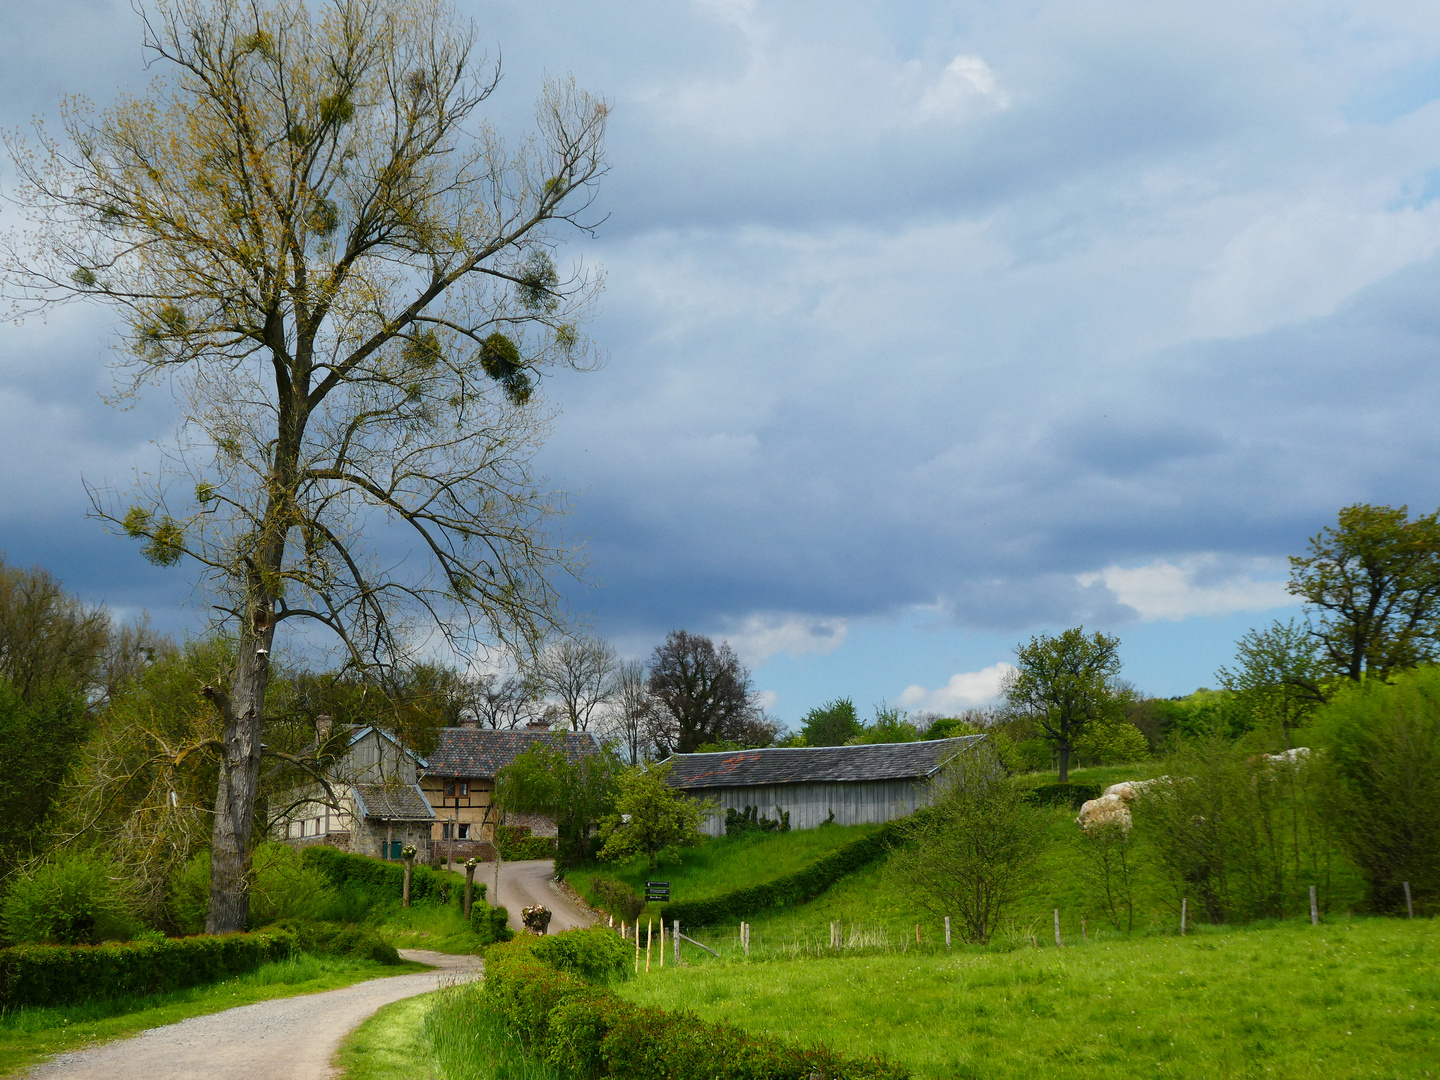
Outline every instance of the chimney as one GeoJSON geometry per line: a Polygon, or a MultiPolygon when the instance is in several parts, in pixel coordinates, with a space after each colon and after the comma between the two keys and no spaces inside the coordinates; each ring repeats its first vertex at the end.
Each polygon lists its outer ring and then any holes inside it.
{"type": "Polygon", "coordinates": [[[548,719],[542,718],[537,718],[529,721],[526,726],[526,730],[533,731],[550,731],[551,723],[548,719]]]}
{"type": "Polygon", "coordinates": [[[315,720],[316,734],[316,747],[322,747],[328,740],[331,734],[333,723],[333,717],[327,713],[323,713],[316,716],[315,720]]]}

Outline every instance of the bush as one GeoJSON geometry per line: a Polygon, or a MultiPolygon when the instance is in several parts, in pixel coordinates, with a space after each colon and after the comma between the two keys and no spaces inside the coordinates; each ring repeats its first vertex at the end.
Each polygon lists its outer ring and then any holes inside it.
{"type": "MultiPolygon", "coordinates": [[[[542,950],[569,934],[550,939],[523,938],[487,951],[485,981],[476,992],[531,1052],[575,1075],[633,1080],[790,1080],[800,1077],[826,1077],[832,1080],[904,1080],[909,1074],[899,1066],[879,1058],[848,1060],[821,1047],[802,1049],[768,1036],[752,1035],[730,1025],[709,1023],[690,1013],[675,1013],[633,1005],[569,972],[557,970],[542,959],[542,950]]],[[[607,934],[619,942],[608,930],[582,932],[607,934]]]]}
{"type": "Polygon", "coordinates": [[[110,861],[89,855],[61,853],[51,857],[29,873],[13,877],[0,914],[6,937],[14,944],[92,944],[109,940],[128,940],[140,928],[127,911],[128,906],[110,861]]]}
{"type": "Polygon", "coordinates": [[[508,861],[516,861],[554,858],[557,853],[557,841],[553,838],[531,836],[529,827],[519,826],[500,826],[496,828],[496,844],[501,859],[508,861]]]}
{"type": "Polygon", "coordinates": [[[1321,762],[1331,789],[1326,815],[1339,840],[1364,875],[1372,909],[1379,912],[1404,912],[1403,882],[1409,881],[1416,910],[1431,913],[1440,909],[1440,668],[1431,667],[1398,674],[1392,684],[1369,683],[1337,698],[1318,717],[1319,732],[1327,747],[1321,762]]]}
{"type": "Polygon", "coordinates": [[[473,933],[479,938],[482,945],[510,941],[515,935],[508,925],[508,910],[502,906],[491,907],[481,899],[472,905],[470,917],[470,926],[473,933]]]}
{"type": "Polygon", "coordinates": [[[1014,753],[1020,770],[1027,772],[1043,772],[1052,769],[1054,765],[1054,746],[1045,738],[1031,738],[1014,743],[1014,753]]]}
{"type": "Polygon", "coordinates": [[[292,934],[301,950],[312,954],[348,957],[390,965],[398,965],[402,960],[395,948],[383,940],[374,928],[345,923],[297,919],[289,919],[274,924],[274,929],[292,934]]]}
{"type": "Polygon", "coordinates": [[[646,901],[635,893],[627,884],[613,878],[597,875],[591,879],[589,899],[594,907],[608,911],[614,916],[628,923],[633,923],[644,908],[646,901]]]}
{"type": "Polygon", "coordinates": [[[535,957],[555,969],[573,974],[592,982],[606,982],[627,977],[631,971],[631,948],[615,932],[601,927],[593,927],[585,929],[574,929],[552,936],[542,937],[533,947],[532,952],[535,957]]]}
{"type": "Polygon", "coordinates": [[[824,856],[798,871],[770,882],[740,888],[715,897],[673,902],[663,907],[662,918],[667,921],[678,919],[685,926],[713,925],[730,918],[743,918],[774,907],[803,903],[815,898],[840,879],[869,865],[889,853],[892,846],[903,837],[910,821],[925,817],[929,811],[922,810],[906,818],[896,819],[824,856]]]}
{"type": "MultiPolygon", "coordinates": [[[[359,895],[375,906],[400,901],[403,890],[404,864],[346,853],[325,845],[317,845],[303,849],[301,859],[303,866],[319,871],[341,894],[341,900],[359,895]]],[[[454,888],[454,877],[448,873],[435,871],[425,866],[416,866],[413,871],[411,890],[412,903],[449,904],[463,890],[454,888]]]]}
{"type": "Polygon", "coordinates": [[[1041,785],[1033,789],[1029,794],[1032,801],[1041,806],[1062,806],[1077,810],[1087,801],[1101,797],[1102,789],[1096,784],[1068,782],[1041,785]]]}
{"type": "MultiPolygon", "coordinates": [[[[250,892],[249,925],[254,928],[282,920],[299,918],[324,919],[336,917],[341,906],[339,892],[318,869],[304,864],[300,851],[282,843],[263,843],[256,848],[252,857],[253,878],[250,892]]],[[[210,893],[210,853],[203,850],[189,860],[172,883],[169,909],[172,921],[180,932],[194,934],[204,932],[210,893]]]]}
{"type": "Polygon", "coordinates": [[[83,946],[29,946],[0,950],[0,1008],[53,1007],[96,999],[155,994],[216,981],[253,970],[264,963],[289,957],[298,945],[294,934],[279,932],[182,938],[117,945],[83,946]]]}
{"type": "Polygon", "coordinates": [[[1076,740],[1074,748],[1077,757],[1101,765],[1123,764],[1143,760],[1150,756],[1150,746],[1143,733],[1134,724],[1123,722],[1094,724],[1076,740]]]}

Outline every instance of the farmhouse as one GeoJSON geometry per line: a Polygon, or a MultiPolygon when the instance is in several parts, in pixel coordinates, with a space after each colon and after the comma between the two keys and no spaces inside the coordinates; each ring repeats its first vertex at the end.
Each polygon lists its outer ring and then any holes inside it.
{"type": "Polygon", "coordinates": [[[919,742],[830,747],[783,747],[741,751],[672,755],[669,783],[687,794],[719,801],[718,812],[707,819],[703,831],[715,836],[723,835],[726,810],[741,813],[751,805],[766,817],[789,812],[791,829],[815,828],[829,820],[837,824],[878,823],[913,812],[926,796],[927,783],[947,761],[984,739],[982,735],[919,742]]]}
{"type": "MultiPolygon", "coordinates": [[[[544,744],[562,748],[571,759],[601,752],[597,738],[588,732],[553,732],[538,726],[525,729],[508,730],[462,727],[442,729],[438,748],[429,756],[418,785],[435,814],[430,835],[435,853],[451,861],[475,857],[483,859],[493,857],[495,817],[490,802],[497,772],[533,746],[544,744]]],[[[551,837],[558,835],[555,822],[539,815],[520,815],[507,813],[504,825],[526,829],[534,836],[551,837]]]]}
{"type": "MultiPolygon", "coordinates": [[[[403,846],[414,845],[423,861],[430,857],[431,824],[436,816],[415,781],[425,761],[401,745],[390,732],[369,724],[352,728],[344,751],[327,772],[329,795],[319,782],[290,792],[285,799],[289,806],[275,826],[273,832],[296,847],[323,843],[358,854],[398,859],[403,846]]],[[[322,717],[317,736],[322,741],[329,737],[328,718],[322,717]]]]}

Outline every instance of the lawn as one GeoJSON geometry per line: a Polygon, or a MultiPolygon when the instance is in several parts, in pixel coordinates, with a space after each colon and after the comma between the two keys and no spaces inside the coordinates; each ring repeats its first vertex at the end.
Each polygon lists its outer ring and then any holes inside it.
{"type": "Polygon", "coordinates": [[[0,1075],[12,1074],[53,1054],[132,1035],[140,1031],[265,1000],[333,990],[371,979],[428,970],[424,965],[406,963],[396,967],[347,958],[302,956],[263,965],[254,972],[218,983],[147,997],[109,999],[60,1008],[29,1008],[0,1013],[0,1075]]]}
{"type": "MultiPolygon", "coordinates": [[[[473,933],[464,917],[461,904],[457,901],[445,905],[418,903],[407,909],[397,904],[372,914],[373,925],[383,939],[398,949],[415,948],[454,954],[476,954],[484,947],[479,937],[473,933]]],[[[476,904],[483,904],[477,889],[476,904]]]]}
{"type": "Polygon", "coordinates": [[[668,967],[622,985],[618,991],[635,1002],[672,1009],[691,1009],[703,1017],[806,1043],[823,1042],[846,1054],[883,1053],[911,1067],[918,1077],[1030,1078],[1038,1076],[1092,1080],[1109,1077],[1334,1078],[1440,1076],[1440,929],[1434,920],[1345,919],[1315,927],[1299,921],[1244,928],[1205,928],[1191,935],[1100,941],[1076,946],[907,953],[668,967]]]}

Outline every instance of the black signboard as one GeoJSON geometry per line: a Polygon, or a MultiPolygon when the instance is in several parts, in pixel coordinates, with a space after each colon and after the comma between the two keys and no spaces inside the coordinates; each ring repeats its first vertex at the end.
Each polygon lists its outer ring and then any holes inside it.
{"type": "Polygon", "coordinates": [[[647,902],[651,901],[670,902],[669,881],[651,881],[647,880],[645,884],[645,898],[647,902]]]}

